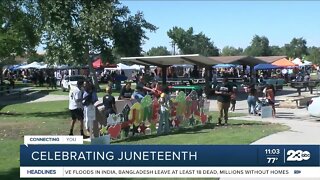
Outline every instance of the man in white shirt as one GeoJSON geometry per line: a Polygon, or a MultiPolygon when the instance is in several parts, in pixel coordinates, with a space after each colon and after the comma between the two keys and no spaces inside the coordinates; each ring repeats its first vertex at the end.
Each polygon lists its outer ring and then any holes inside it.
{"type": "Polygon", "coordinates": [[[82,94],[83,94],[81,89],[83,85],[84,82],[80,80],[80,81],[77,82],[77,86],[71,86],[71,88],[69,94],[69,109],[71,114],[71,118],[72,118],[70,131],[69,135],[73,135],[74,123],[75,125],[76,120],[79,120],[80,122],[80,132],[83,137],[84,138],[88,138],[89,136],[84,135],[83,126],[83,118],[84,120],[82,101],[82,94]]]}

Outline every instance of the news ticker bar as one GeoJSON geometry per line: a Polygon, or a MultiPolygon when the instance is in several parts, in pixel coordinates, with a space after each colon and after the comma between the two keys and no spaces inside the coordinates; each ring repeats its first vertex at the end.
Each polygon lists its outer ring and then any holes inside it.
{"type": "Polygon", "coordinates": [[[42,167],[51,166],[61,167],[74,166],[83,166],[87,167],[92,166],[108,166],[112,167],[119,166],[128,167],[133,166],[138,167],[159,166],[184,167],[188,166],[192,167],[196,167],[200,166],[205,167],[228,167],[226,166],[235,167],[243,166],[254,167],[269,167],[273,166],[296,167],[320,167],[320,146],[316,145],[28,145],[20,145],[20,166],[24,167],[28,166],[35,167],[44,166],[42,167]]]}
{"type": "Polygon", "coordinates": [[[86,178],[126,178],[192,178],[235,177],[250,178],[254,177],[261,178],[265,177],[270,178],[308,178],[315,178],[320,177],[320,167],[151,167],[147,167],[20,167],[20,178],[45,178],[43,177],[51,178],[75,178],[77,177],[86,178]]]}

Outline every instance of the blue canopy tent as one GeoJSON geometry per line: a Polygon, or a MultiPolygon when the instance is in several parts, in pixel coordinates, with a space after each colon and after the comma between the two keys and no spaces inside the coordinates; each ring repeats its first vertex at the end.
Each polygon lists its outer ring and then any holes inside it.
{"type": "Polygon", "coordinates": [[[254,69],[255,71],[260,70],[266,70],[277,69],[281,67],[270,64],[259,64],[255,66],[254,65],[254,69]]]}
{"type": "Polygon", "coordinates": [[[12,71],[19,70],[19,67],[24,65],[26,64],[18,64],[16,65],[12,65],[7,68],[8,70],[12,71]]]}
{"type": "Polygon", "coordinates": [[[211,67],[216,68],[227,68],[236,67],[236,65],[232,64],[218,64],[211,67]]]}

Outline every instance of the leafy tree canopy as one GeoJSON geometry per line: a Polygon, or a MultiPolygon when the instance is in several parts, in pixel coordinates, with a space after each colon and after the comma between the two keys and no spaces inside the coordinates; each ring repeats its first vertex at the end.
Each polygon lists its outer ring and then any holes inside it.
{"type": "Polygon", "coordinates": [[[157,47],[153,47],[148,51],[146,55],[149,56],[161,56],[168,55],[172,54],[168,51],[167,47],[163,46],[159,46],[157,47]]]}
{"type": "Polygon", "coordinates": [[[241,48],[237,48],[230,46],[225,46],[222,50],[222,54],[220,55],[225,56],[235,56],[242,55],[243,53],[243,49],[241,48]]]}
{"type": "Polygon", "coordinates": [[[17,55],[23,56],[21,55],[31,54],[35,52],[35,48],[38,44],[41,36],[38,30],[40,25],[34,22],[37,22],[37,18],[25,10],[24,5],[24,1],[20,0],[1,0],[0,3],[0,63],[0,67],[7,64],[15,64],[14,57],[17,55]]]}
{"type": "Polygon", "coordinates": [[[174,27],[168,31],[167,34],[179,48],[182,54],[200,54],[206,56],[218,56],[219,54],[219,48],[215,47],[213,42],[206,36],[202,32],[198,34],[194,34],[193,28],[191,26],[188,30],[184,30],[183,28],[178,27],[174,27]]]}
{"type": "Polygon", "coordinates": [[[252,40],[250,46],[249,46],[245,49],[244,54],[248,55],[249,56],[267,56],[271,55],[271,51],[269,45],[269,41],[267,37],[263,36],[261,36],[255,35],[252,40]]]}
{"type": "Polygon", "coordinates": [[[287,56],[293,58],[301,58],[306,55],[308,55],[307,45],[306,47],[307,41],[305,39],[301,38],[293,38],[289,44],[285,44],[284,48],[287,56]]]}

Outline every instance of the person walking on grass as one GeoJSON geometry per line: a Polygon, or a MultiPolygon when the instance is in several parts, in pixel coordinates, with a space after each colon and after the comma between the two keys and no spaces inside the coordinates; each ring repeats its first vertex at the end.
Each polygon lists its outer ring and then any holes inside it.
{"type": "Polygon", "coordinates": [[[235,86],[233,86],[233,90],[231,95],[231,99],[230,103],[231,101],[231,106],[230,110],[234,112],[235,111],[236,99],[237,87],[235,86]]]}
{"type": "Polygon", "coordinates": [[[73,86],[70,90],[69,97],[69,108],[71,115],[72,120],[71,123],[70,131],[69,135],[73,135],[73,132],[74,126],[77,120],[80,122],[80,134],[84,137],[82,138],[87,138],[90,136],[86,136],[84,133],[83,128],[84,126],[83,121],[84,119],[82,103],[81,104],[82,98],[82,91],[81,89],[83,85],[83,80],[82,82],[81,80],[77,82],[77,86],[73,86]]]}
{"type": "Polygon", "coordinates": [[[268,104],[272,107],[272,113],[274,119],[276,114],[275,105],[275,89],[273,85],[272,84],[268,84],[270,85],[267,85],[266,90],[266,99],[268,100],[268,104]]]}
{"type": "Polygon", "coordinates": [[[217,95],[217,103],[219,114],[218,122],[217,126],[222,125],[222,118],[224,118],[225,124],[226,126],[228,123],[228,112],[230,105],[231,100],[231,96],[233,89],[232,85],[228,82],[228,78],[223,78],[222,84],[217,86],[215,94],[217,95]]]}

